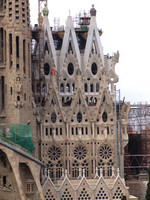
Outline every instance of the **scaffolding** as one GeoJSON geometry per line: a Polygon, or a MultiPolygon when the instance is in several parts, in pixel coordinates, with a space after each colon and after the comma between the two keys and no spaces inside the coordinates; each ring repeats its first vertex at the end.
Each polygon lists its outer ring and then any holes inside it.
{"type": "Polygon", "coordinates": [[[130,110],[128,117],[129,122],[128,125],[127,129],[129,138],[129,142],[125,152],[125,170],[126,174],[133,175],[137,175],[147,170],[150,165],[150,147],[149,149],[150,141],[150,105],[146,104],[140,104],[131,105],[130,110]]]}

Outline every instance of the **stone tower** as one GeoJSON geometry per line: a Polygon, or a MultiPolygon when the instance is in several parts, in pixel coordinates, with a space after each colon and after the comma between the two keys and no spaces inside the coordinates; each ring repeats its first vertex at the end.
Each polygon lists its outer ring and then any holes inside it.
{"type": "Polygon", "coordinates": [[[96,11],[93,6],[89,15],[80,16],[78,26],[74,28],[74,24],[71,15],[67,19],[66,27],[58,27],[50,28],[47,16],[49,12],[44,12],[42,28],[35,27],[32,33],[34,41],[34,48],[32,56],[32,65],[34,73],[34,80],[33,84],[36,101],[40,115],[38,117],[38,121],[40,128],[40,134],[41,138],[39,145],[40,158],[47,166],[46,172],[42,174],[46,179],[44,183],[43,188],[46,200],[53,199],[95,199],[121,199],[123,194],[129,197],[128,190],[120,176],[118,168],[120,168],[122,179],[123,177],[123,156],[124,148],[128,141],[127,128],[126,128],[128,120],[129,103],[115,101],[115,97],[114,84],[118,82],[118,77],[115,71],[115,66],[119,59],[119,51],[112,56],[104,55],[100,38],[102,31],[97,28],[96,17],[96,11]],[[36,63],[40,64],[36,69],[36,63]]]}
{"type": "Polygon", "coordinates": [[[29,4],[29,0],[1,0],[0,7],[0,75],[0,112],[1,124],[10,129],[13,123],[18,124],[16,123],[25,124],[30,123],[31,119],[31,102],[32,98],[31,83],[31,50],[30,52],[31,44],[30,15],[29,4]]]}

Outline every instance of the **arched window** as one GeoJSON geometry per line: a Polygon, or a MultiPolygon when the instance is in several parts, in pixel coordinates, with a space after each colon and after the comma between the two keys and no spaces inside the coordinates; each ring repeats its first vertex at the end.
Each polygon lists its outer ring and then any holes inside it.
{"type": "Polygon", "coordinates": [[[99,92],[99,83],[96,83],[96,92],[99,92]]]}
{"type": "Polygon", "coordinates": [[[90,92],[93,92],[93,84],[90,84],[90,92]]]}
{"type": "Polygon", "coordinates": [[[78,112],[77,116],[77,120],[80,124],[82,120],[82,116],[81,112],[78,112]]]}
{"type": "Polygon", "coordinates": [[[98,70],[97,65],[96,63],[93,63],[91,67],[91,71],[93,75],[96,75],[98,70]]]}
{"type": "Polygon", "coordinates": [[[105,111],[102,116],[103,122],[106,122],[108,117],[107,118],[107,113],[105,111]]]}
{"type": "Polygon", "coordinates": [[[74,67],[72,63],[69,63],[68,66],[68,74],[71,75],[74,73],[74,67]]]}
{"type": "Polygon", "coordinates": [[[63,92],[64,94],[64,84],[62,82],[60,85],[60,92],[63,92]]]}
{"type": "Polygon", "coordinates": [[[45,75],[48,75],[50,71],[50,67],[48,63],[45,63],[44,66],[44,71],[45,75]]]}
{"type": "Polygon", "coordinates": [[[74,162],[72,164],[72,175],[73,179],[74,177],[78,177],[79,175],[79,165],[77,161],[75,159],[74,162]]]}
{"type": "Polygon", "coordinates": [[[16,39],[16,57],[19,58],[19,36],[17,36],[16,39]]]}
{"type": "Polygon", "coordinates": [[[51,119],[52,123],[55,123],[57,118],[56,115],[56,113],[54,111],[51,115],[51,119]]]}
{"type": "Polygon", "coordinates": [[[84,85],[84,92],[88,92],[88,86],[86,82],[84,85]]]}
{"type": "Polygon", "coordinates": [[[70,86],[68,82],[66,85],[66,92],[68,92],[69,94],[70,90],[70,86]]]}
{"type": "Polygon", "coordinates": [[[72,87],[72,91],[74,91],[75,84],[73,82],[72,87]]]}

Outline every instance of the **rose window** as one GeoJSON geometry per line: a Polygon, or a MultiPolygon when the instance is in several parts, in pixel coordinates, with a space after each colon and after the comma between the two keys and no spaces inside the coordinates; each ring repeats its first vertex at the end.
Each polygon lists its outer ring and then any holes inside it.
{"type": "Polygon", "coordinates": [[[50,159],[54,161],[59,159],[61,155],[61,150],[57,147],[56,146],[52,146],[48,151],[48,155],[50,159]]]}
{"type": "Polygon", "coordinates": [[[77,146],[79,147],[76,147],[74,151],[74,157],[75,155],[76,159],[81,160],[85,158],[86,156],[86,152],[87,154],[86,148],[82,146],[77,146]]]}
{"type": "Polygon", "coordinates": [[[104,159],[109,159],[112,155],[112,151],[110,147],[106,145],[104,146],[102,146],[99,151],[100,158],[101,157],[104,159]]]}

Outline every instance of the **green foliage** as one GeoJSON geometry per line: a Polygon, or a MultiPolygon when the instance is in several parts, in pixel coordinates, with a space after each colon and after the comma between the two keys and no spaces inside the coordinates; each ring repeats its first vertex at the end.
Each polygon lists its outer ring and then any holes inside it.
{"type": "Polygon", "coordinates": [[[150,166],[148,170],[149,181],[147,185],[147,189],[145,198],[146,200],[150,200],[150,166]]]}

